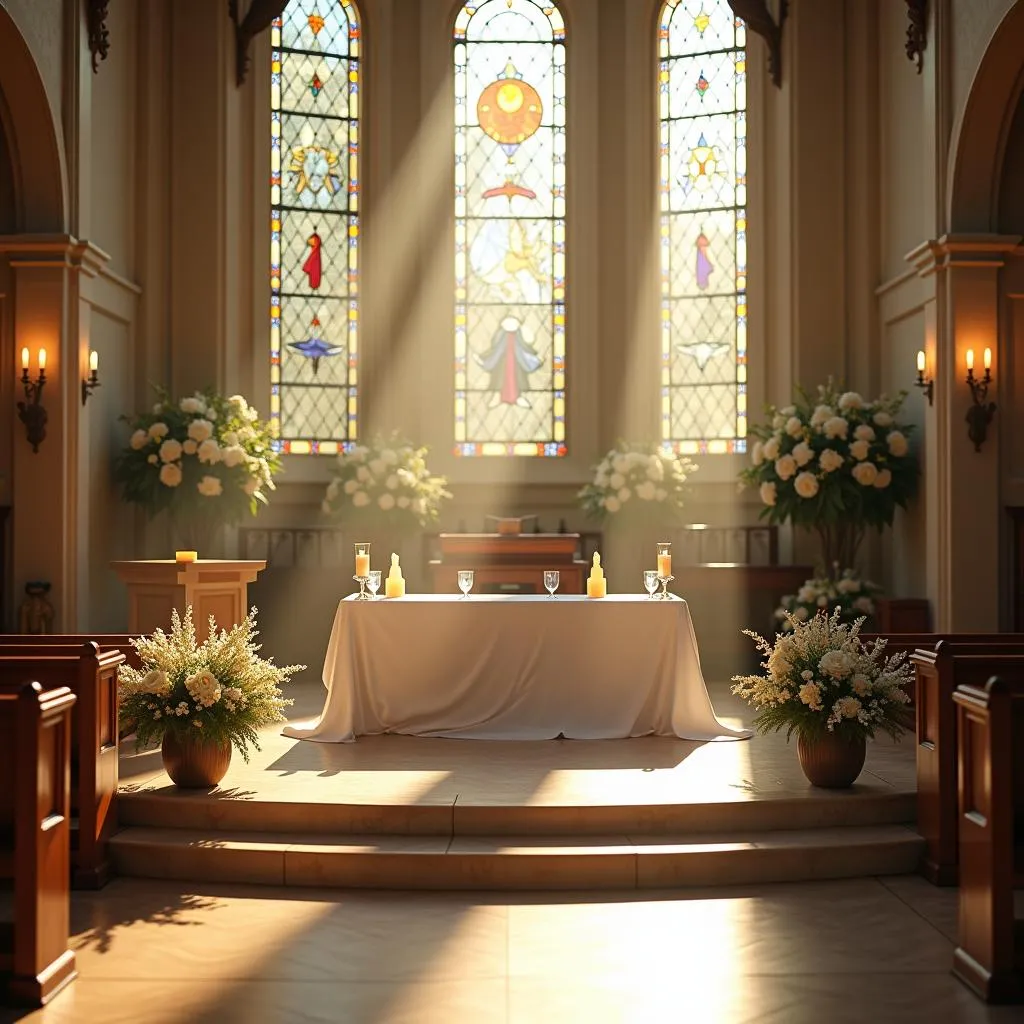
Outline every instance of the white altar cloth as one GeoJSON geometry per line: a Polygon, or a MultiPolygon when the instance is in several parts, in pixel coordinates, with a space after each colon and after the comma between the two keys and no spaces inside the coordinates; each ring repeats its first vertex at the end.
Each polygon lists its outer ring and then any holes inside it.
{"type": "Polygon", "coordinates": [[[328,695],[319,721],[286,726],[284,736],[328,742],[351,742],[356,736],[388,732],[435,737],[536,740],[559,737],[587,739],[666,735],[695,740],[749,738],[750,730],[734,730],[717,721],[701,672],[697,647],[687,603],[677,597],[665,602],[638,595],[611,595],[598,601],[575,595],[470,595],[412,595],[397,599],[360,602],[348,597],[339,603],[322,672],[328,695]]]}

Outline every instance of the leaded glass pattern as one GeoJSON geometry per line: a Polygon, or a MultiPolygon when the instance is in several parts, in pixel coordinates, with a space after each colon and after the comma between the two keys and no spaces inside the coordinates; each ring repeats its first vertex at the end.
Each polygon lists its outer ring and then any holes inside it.
{"type": "Polygon", "coordinates": [[[483,0],[461,6],[454,26],[455,156],[454,451],[459,456],[561,456],[566,454],[566,291],[565,268],[566,55],[564,22],[557,6],[547,0],[483,0]]]}
{"type": "Polygon", "coordinates": [[[661,430],[663,445],[683,454],[745,452],[747,421],[746,65],[745,28],[725,0],[667,0],[662,4],[658,33],[661,320],[661,430]]]}
{"type": "Polygon", "coordinates": [[[360,21],[353,0],[291,0],[271,27],[271,122],[270,357],[271,381],[270,422],[276,450],[293,454],[335,454],[354,445],[358,423],[359,217],[360,21]]]}

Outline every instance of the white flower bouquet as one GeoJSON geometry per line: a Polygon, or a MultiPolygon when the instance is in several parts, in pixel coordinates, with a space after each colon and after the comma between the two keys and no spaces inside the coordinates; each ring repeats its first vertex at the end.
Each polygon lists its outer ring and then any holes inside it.
{"type": "Polygon", "coordinates": [[[806,581],[796,594],[784,596],[774,616],[780,621],[782,631],[792,630],[795,624],[808,621],[822,610],[829,614],[834,610],[839,610],[839,621],[852,624],[859,618],[874,616],[875,610],[874,597],[881,593],[882,588],[870,581],[862,579],[854,569],[847,569],[840,572],[836,566],[832,577],[817,577],[806,581]]]}
{"type": "Polygon", "coordinates": [[[237,522],[267,502],[267,492],[274,489],[273,476],[280,468],[280,459],[272,449],[269,430],[243,396],[222,397],[211,391],[197,392],[174,403],[164,391],[158,391],[158,400],[150,412],[122,418],[132,427],[131,437],[115,463],[115,475],[126,501],[142,504],[154,514],[168,509],[181,532],[196,539],[215,526],[237,522]]]}
{"type": "Polygon", "coordinates": [[[800,390],[797,402],[781,409],[768,407],[769,422],[750,431],[757,439],[752,448],[752,464],[740,476],[746,484],[758,487],[763,507],[761,517],[773,523],[790,522],[815,529],[821,537],[825,565],[852,566],[866,528],[891,525],[897,507],[905,507],[915,492],[920,468],[907,442],[912,427],[897,420],[906,392],[868,402],[855,392],[840,392],[830,383],[819,388],[815,402],[800,390]]]}
{"type": "Polygon", "coordinates": [[[453,497],[446,489],[446,479],[431,474],[426,464],[427,448],[414,446],[396,435],[388,439],[377,437],[370,445],[358,444],[338,457],[333,476],[321,504],[322,513],[332,520],[357,525],[383,524],[395,529],[418,529],[438,521],[442,502],[453,497]]]}
{"type": "Polygon", "coordinates": [[[230,630],[217,632],[211,616],[209,638],[198,646],[190,607],[183,619],[173,610],[170,635],[159,629],[150,636],[132,640],[143,666],[141,670],[123,664],[118,675],[121,720],[135,729],[137,748],[161,740],[168,730],[187,740],[200,736],[207,740],[232,743],[248,762],[250,745],[259,750],[258,729],[285,720],[282,710],[294,702],[283,697],[279,685],[306,666],[279,667],[259,656],[259,646],[254,643],[256,609],[230,630]]]}
{"type": "Polygon", "coordinates": [[[676,519],[683,508],[686,480],[699,467],[689,459],[654,445],[635,445],[620,441],[594,468],[594,479],[577,493],[588,516],[599,519],[612,516],[625,518],[637,513],[653,519],[676,519]]]}
{"type": "Polygon", "coordinates": [[[905,716],[902,710],[909,700],[905,688],[912,676],[905,652],[885,657],[885,639],[866,644],[858,637],[862,619],[852,624],[841,623],[839,608],[828,615],[821,611],[805,622],[792,621],[792,632],[779,636],[773,645],[753,631],[743,631],[753,638],[765,658],[762,664],[764,675],[733,676],[732,691],[756,709],[754,725],[761,734],[787,728],[787,739],[794,731],[808,739],[831,731],[847,737],[871,737],[878,729],[898,739],[904,728],[905,716]]]}

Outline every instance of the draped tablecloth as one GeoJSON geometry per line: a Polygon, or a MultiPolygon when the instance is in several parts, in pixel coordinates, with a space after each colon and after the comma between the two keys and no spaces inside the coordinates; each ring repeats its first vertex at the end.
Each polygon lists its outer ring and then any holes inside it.
{"type": "Polygon", "coordinates": [[[612,595],[597,601],[574,595],[470,595],[415,595],[363,603],[348,597],[339,603],[324,665],[325,705],[319,721],[291,725],[283,730],[288,737],[343,743],[361,735],[389,732],[424,736],[486,739],[621,738],[657,734],[696,740],[748,738],[749,730],[734,731],[717,720],[704,682],[688,607],[680,598],[660,602],[640,595],[612,595]]]}

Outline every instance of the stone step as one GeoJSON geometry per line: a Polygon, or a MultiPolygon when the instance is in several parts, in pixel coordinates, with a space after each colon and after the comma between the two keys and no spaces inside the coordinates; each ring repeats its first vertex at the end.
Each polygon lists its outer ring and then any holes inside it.
{"type": "Polygon", "coordinates": [[[112,838],[111,852],[120,875],[205,882],[238,882],[273,885],[406,890],[550,890],[651,889],[899,874],[916,871],[924,847],[923,839],[908,828],[898,825],[675,835],[504,836],[352,835],[192,830],[184,828],[127,827],[112,838]]]}

